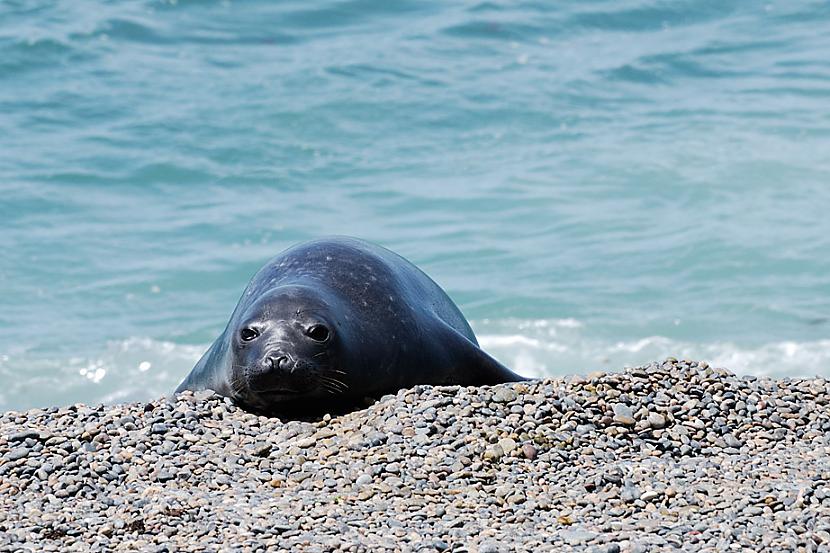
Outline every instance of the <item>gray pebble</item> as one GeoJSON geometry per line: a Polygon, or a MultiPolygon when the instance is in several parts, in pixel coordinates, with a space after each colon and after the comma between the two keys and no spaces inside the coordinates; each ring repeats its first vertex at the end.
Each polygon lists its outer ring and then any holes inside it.
{"type": "Polygon", "coordinates": [[[481,543],[478,549],[479,553],[500,553],[500,549],[498,543],[491,541],[486,541],[481,543]]]}
{"type": "Polygon", "coordinates": [[[564,551],[573,549],[609,553],[670,550],[823,551],[830,545],[830,417],[830,384],[824,379],[739,378],[723,370],[690,361],[671,360],[613,373],[481,387],[418,387],[387,396],[362,411],[315,421],[278,420],[246,413],[211,392],[180,394],[177,399],[99,407],[76,406],[0,414],[0,550],[221,550],[228,542],[241,551],[285,550],[290,551],[564,551]]]}
{"type": "Polygon", "coordinates": [[[724,441],[728,447],[737,449],[743,446],[743,443],[732,434],[731,433],[723,436],[724,441]]]}
{"type": "Polygon", "coordinates": [[[658,413],[651,412],[648,416],[648,422],[651,427],[655,429],[663,429],[666,425],[666,420],[664,416],[658,413]]]}
{"type": "Polygon", "coordinates": [[[151,432],[153,434],[163,434],[167,432],[168,428],[166,424],[162,423],[156,423],[152,425],[151,432]]]}
{"type": "Polygon", "coordinates": [[[518,395],[512,388],[506,387],[500,387],[495,390],[493,397],[493,401],[501,403],[507,403],[517,400],[518,395]]]}
{"type": "Polygon", "coordinates": [[[31,451],[25,447],[18,447],[9,451],[2,457],[8,461],[15,461],[27,457],[31,451]]]}

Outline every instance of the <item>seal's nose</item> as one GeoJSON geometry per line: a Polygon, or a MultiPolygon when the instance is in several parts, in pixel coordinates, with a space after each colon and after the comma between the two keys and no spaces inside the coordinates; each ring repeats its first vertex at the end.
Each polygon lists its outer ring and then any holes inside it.
{"type": "Polygon", "coordinates": [[[298,385],[296,381],[296,365],[290,354],[279,351],[272,351],[260,358],[258,362],[246,372],[247,383],[249,388],[255,392],[263,392],[267,391],[285,393],[296,391],[298,385]]]}
{"type": "Polygon", "coordinates": [[[283,356],[269,356],[267,360],[272,370],[286,370],[288,366],[289,360],[287,356],[281,355],[283,356]]]}

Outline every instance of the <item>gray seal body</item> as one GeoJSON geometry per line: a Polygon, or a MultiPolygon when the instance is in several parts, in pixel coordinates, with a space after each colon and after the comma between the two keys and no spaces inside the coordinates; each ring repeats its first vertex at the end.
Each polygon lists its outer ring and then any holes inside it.
{"type": "Polygon", "coordinates": [[[446,385],[483,385],[524,380],[480,349],[468,322],[446,293],[432,280],[409,261],[384,248],[352,237],[333,237],[297,244],[273,258],[254,276],[243,293],[225,329],[175,391],[211,389],[251,411],[269,415],[295,411],[324,414],[356,407],[367,397],[374,398],[419,384],[446,385]]]}

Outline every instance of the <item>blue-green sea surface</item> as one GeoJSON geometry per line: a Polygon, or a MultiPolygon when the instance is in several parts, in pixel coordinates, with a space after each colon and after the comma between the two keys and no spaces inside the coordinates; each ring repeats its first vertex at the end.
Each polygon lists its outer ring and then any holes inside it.
{"type": "Polygon", "coordinates": [[[329,234],[353,234],[392,248],[415,262],[443,286],[467,315],[486,349],[518,371],[533,377],[616,368],[671,356],[701,359],[743,373],[783,376],[830,374],[830,3],[825,0],[772,2],[619,0],[574,2],[355,0],[210,2],[6,0],[0,4],[0,409],[149,399],[171,391],[223,327],[248,279],[267,259],[295,242],[329,234]]]}

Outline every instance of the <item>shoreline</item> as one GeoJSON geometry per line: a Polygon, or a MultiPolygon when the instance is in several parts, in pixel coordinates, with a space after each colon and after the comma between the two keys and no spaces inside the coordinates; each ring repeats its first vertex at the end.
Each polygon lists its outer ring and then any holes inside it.
{"type": "Polygon", "coordinates": [[[248,414],[212,393],[187,393],[150,402],[93,407],[78,406],[0,413],[0,549],[15,551],[111,550],[356,551],[397,550],[479,552],[558,549],[612,553],[664,550],[723,551],[731,546],[753,550],[830,551],[830,382],[823,378],[781,379],[742,377],[692,361],[669,360],[623,371],[481,387],[415,387],[384,398],[367,409],[315,422],[282,421],[248,414]]]}

